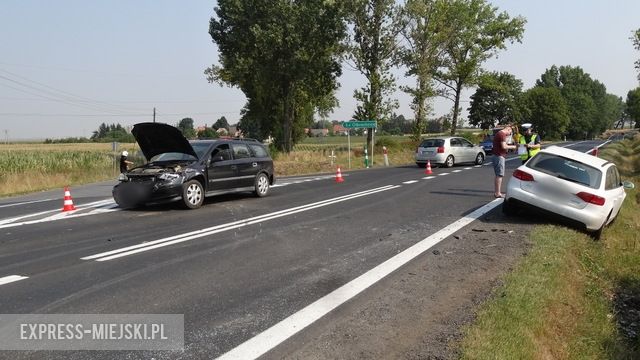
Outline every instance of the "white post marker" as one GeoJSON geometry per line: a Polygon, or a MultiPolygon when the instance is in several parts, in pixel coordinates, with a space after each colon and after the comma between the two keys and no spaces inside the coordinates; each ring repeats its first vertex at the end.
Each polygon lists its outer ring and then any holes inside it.
{"type": "Polygon", "coordinates": [[[387,146],[383,146],[383,152],[384,162],[385,166],[389,167],[388,155],[388,151],[386,147],[387,146]]]}

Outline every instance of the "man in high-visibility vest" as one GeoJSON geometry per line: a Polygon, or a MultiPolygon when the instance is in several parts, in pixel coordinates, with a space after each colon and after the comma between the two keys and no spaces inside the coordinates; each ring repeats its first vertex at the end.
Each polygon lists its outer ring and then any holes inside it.
{"type": "Polygon", "coordinates": [[[520,135],[519,140],[520,148],[518,149],[518,153],[523,164],[527,161],[532,157],[538,153],[541,147],[540,136],[536,133],[533,132],[533,127],[531,123],[526,123],[521,125],[525,133],[520,135]]]}

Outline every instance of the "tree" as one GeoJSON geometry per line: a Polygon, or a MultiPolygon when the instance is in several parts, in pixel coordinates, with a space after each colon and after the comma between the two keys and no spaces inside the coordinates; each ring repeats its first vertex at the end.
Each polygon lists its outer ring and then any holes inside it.
{"type": "Polygon", "coordinates": [[[93,133],[90,139],[96,142],[136,142],[132,134],[128,133],[126,129],[119,124],[112,124],[108,125],[102,122],[97,131],[93,131],[93,133]]]}
{"type": "Polygon", "coordinates": [[[197,135],[199,139],[214,139],[219,137],[219,136],[215,129],[211,127],[206,127],[205,125],[205,129],[199,132],[197,135]]]}
{"type": "Polygon", "coordinates": [[[632,121],[635,121],[635,127],[640,129],[640,87],[635,89],[628,92],[626,102],[626,113],[628,114],[632,121]]]}
{"type": "Polygon", "coordinates": [[[402,33],[406,41],[407,45],[401,52],[400,56],[403,63],[407,68],[406,76],[416,76],[416,87],[405,86],[401,89],[412,96],[412,102],[411,106],[414,111],[415,119],[413,133],[413,139],[418,140],[425,127],[426,119],[429,113],[427,106],[428,100],[436,95],[436,90],[433,81],[433,75],[442,64],[446,44],[451,38],[452,29],[447,22],[447,4],[445,0],[408,0],[404,8],[403,17],[404,26],[402,33]]]}
{"type": "Polygon", "coordinates": [[[522,102],[524,107],[523,111],[525,120],[533,124],[543,139],[559,139],[565,134],[570,123],[569,110],[567,104],[558,88],[533,87],[524,93],[522,102]]]}
{"type": "Polygon", "coordinates": [[[394,135],[399,135],[408,134],[412,132],[413,127],[411,121],[408,120],[402,115],[393,114],[389,120],[382,125],[380,129],[384,133],[394,135]]]}
{"type": "Polygon", "coordinates": [[[195,138],[196,134],[196,132],[194,128],[194,122],[192,118],[183,118],[177,125],[176,127],[180,130],[185,138],[190,139],[195,138]]]}
{"type": "MultiPolygon", "coordinates": [[[[640,51],[640,29],[639,29],[634,32],[632,37],[629,39],[631,39],[636,50],[640,51]]],[[[640,82],[640,59],[639,59],[635,61],[635,67],[638,71],[638,79],[640,82]]]]}
{"type": "Polygon", "coordinates": [[[336,103],[326,100],[333,97],[338,86],[337,79],[341,74],[339,58],[342,50],[340,43],[346,33],[346,26],[343,20],[341,2],[335,1],[313,0],[296,2],[283,0],[219,0],[215,10],[216,16],[210,20],[209,33],[218,47],[220,66],[214,66],[204,71],[209,81],[239,87],[249,100],[242,111],[241,128],[258,132],[250,135],[261,138],[273,133],[279,147],[286,152],[290,152],[296,139],[303,135],[303,128],[312,121],[314,111],[325,111],[321,107],[336,103]]]}
{"type": "MultiPolygon", "coordinates": [[[[394,66],[398,47],[398,36],[401,30],[401,24],[399,20],[400,8],[396,5],[394,0],[346,0],[346,11],[348,19],[352,26],[352,33],[349,40],[347,57],[352,62],[352,66],[365,76],[367,83],[363,88],[354,91],[354,96],[358,103],[356,110],[353,116],[354,120],[376,120],[380,126],[391,116],[393,110],[398,108],[398,101],[388,99],[395,89],[395,80],[390,70],[394,66]]],[[[371,146],[373,131],[367,131],[367,149],[371,146]]]]}
{"type": "Polygon", "coordinates": [[[619,118],[618,110],[614,108],[620,105],[607,99],[606,87],[601,83],[593,79],[579,67],[563,66],[558,67],[554,65],[545,71],[536,82],[537,87],[555,88],[559,89],[568,106],[571,120],[567,133],[570,138],[589,138],[600,133],[609,127],[619,118]]]}
{"type": "Polygon", "coordinates": [[[521,95],[523,85],[521,80],[510,74],[505,72],[502,73],[492,72],[481,77],[477,90],[471,97],[471,104],[469,108],[469,123],[474,126],[479,126],[483,129],[489,129],[494,127],[497,123],[502,124],[521,119],[521,115],[519,107],[519,99],[521,95]]]}
{"type": "Polygon", "coordinates": [[[452,91],[454,104],[451,128],[451,135],[456,133],[461,94],[463,89],[476,84],[481,73],[481,67],[484,62],[495,55],[498,51],[506,48],[505,42],[521,41],[526,21],[523,17],[510,18],[506,12],[497,13],[498,7],[494,7],[485,0],[452,0],[447,2],[449,7],[447,24],[454,30],[452,37],[446,46],[446,59],[443,69],[437,72],[436,78],[443,86],[448,96],[452,91]]]}
{"type": "Polygon", "coordinates": [[[228,132],[229,128],[229,125],[227,119],[223,116],[215,122],[213,126],[213,128],[217,130],[221,128],[223,128],[227,130],[228,132]]]}

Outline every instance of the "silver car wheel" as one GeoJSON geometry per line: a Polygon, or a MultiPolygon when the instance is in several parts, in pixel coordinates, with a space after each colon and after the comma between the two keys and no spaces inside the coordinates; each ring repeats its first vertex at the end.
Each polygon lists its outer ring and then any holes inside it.
{"type": "Polygon", "coordinates": [[[269,181],[267,177],[264,173],[261,173],[257,175],[255,183],[255,192],[258,197],[262,197],[266,195],[268,193],[269,189],[269,181]]]}
{"type": "Polygon", "coordinates": [[[482,165],[484,162],[484,155],[483,157],[482,153],[478,153],[476,159],[475,164],[478,165],[482,165]]]}
{"type": "Polygon", "coordinates": [[[453,166],[454,164],[454,157],[451,155],[450,155],[446,158],[445,162],[445,166],[448,168],[453,166]]]}
{"type": "Polygon", "coordinates": [[[203,189],[201,183],[196,180],[192,180],[185,184],[185,188],[183,194],[183,201],[185,206],[192,209],[198,208],[202,205],[204,198],[204,194],[203,189]]]}

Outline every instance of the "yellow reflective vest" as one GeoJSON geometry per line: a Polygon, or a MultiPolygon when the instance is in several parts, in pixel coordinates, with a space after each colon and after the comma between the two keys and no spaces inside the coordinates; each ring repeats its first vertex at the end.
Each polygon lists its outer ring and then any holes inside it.
{"type": "MultiPolygon", "coordinates": [[[[541,148],[537,148],[533,149],[529,149],[526,153],[520,155],[521,160],[526,160],[532,157],[538,153],[540,149],[541,148]]],[[[527,143],[525,137],[525,135],[520,135],[519,140],[519,144],[524,145],[528,144],[527,143]]],[[[535,143],[535,140],[537,136],[537,134],[532,134],[531,136],[530,143],[535,143]]]]}

